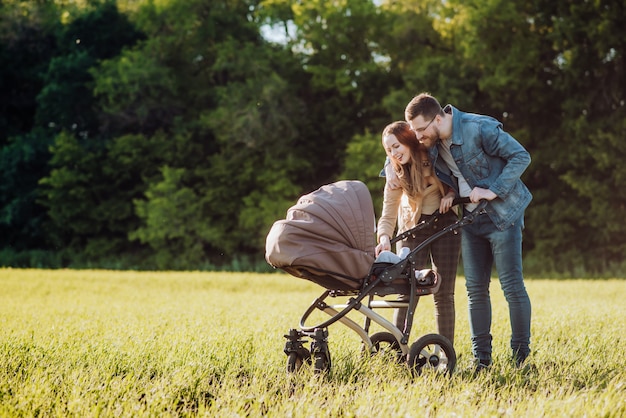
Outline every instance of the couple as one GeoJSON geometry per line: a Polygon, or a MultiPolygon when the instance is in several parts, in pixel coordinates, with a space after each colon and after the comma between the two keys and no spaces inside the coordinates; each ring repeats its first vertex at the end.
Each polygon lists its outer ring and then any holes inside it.
{"type": "MultiPolygon", "coordinates": [[[[429,236],[458,219],[451,207],[454,196],[469,197],[471,202],[460,210],[471,211],[482,198],[488,200],[487,214],[478,216],[473,223],[464,227],[460,235],[450,233],[431,243],[429,247],[418,253],[420,263],[430,261],[442,277],[441,286],[434,299],[438,332],[453,343],[455,318],[454,291],[459,254],[462,249],[468,299],[471,340],[476,372],[487,368],[492,364],[491,305],[489,291],[491,272],[494,263],[508,305],[512,331],[511,342],[512,356],[517,366],[521,366],[529,354],[531,311],[531,304],[525,288],[522,270],[522,237],[524,211],[533,196],[519,178],[531,161],[529,154],[518,141],[502,129],[501,123],[491,117],[463,112],[450,105],[442,108],[437,100],[426,92],[412,98],[405,110],[405,122],[395,122],[387,126],[382,133],[382,143],[389,161],[385,168],[386,181],[382,214],[378,222],[376,255],[385,250],[391,250],[390,239],[393,234],[397,216],[399,233],[409,229],[438,210],[444,215],[435,230],[422,231],[414,238],[407,238],[401,245],[413,248],[429,236]]],[[[403,329],[405,310],[397,310],[394,320],[399,328],[403,329]]]]}

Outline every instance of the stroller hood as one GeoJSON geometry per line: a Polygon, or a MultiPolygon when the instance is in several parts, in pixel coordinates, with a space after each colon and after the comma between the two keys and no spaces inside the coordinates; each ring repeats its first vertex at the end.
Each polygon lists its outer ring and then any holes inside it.
{"type": "MultiPolygon", "coordinates": [[[[351,181],[345,180],[323,186],[317,190],[301,197],[295,205],[288,209],[286,219],[275,222],[267,235],[265,256],[268,263],[292,274],[300,268],[310,268],[313,272],[336,273],[335,279],[344,283],[339,284],[339,288],[358,288],[369,272],[374,260],[375,232],[375,218],[371,196],[365,184],[359,181],[351,181]]],[[[325,278],[323,285],[329,288],[333,287],[325,278]]],[[[300,277],[304,276],[296,273],[300,277]]]]}

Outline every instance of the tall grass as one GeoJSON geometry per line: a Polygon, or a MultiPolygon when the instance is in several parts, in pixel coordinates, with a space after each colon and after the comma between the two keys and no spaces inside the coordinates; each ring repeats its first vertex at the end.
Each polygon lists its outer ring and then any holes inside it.
{"type": "MultiPolygon", "coordinates": [[[[452,378],[428,375],[413,378],[404,366],[377,358],[363,357],[357,334],[337,323],[330,327],[331,373],[317,376],[307,367],[295,376],[285,374],[284,333],[297,325],[302,313],[323,290],[314,284],[282,274],[220,273],[170,273],[103,271],[0,269],[0,416],[133,416],[273,416],[277,417],[484,416],[534,417],[538,416],[625,417],[626,373],[624,369],[626,354],[624,302],[626,280],[526,280],[533,305],[533,351],[527,368],[515,369],[510,362],[508,312],[496,279],[492,284],[495,364],[492,369],[475,377],[471,373],[466,301],[462,278],[458,278],[456,350],[460,358],[452,378]]],[[[424,297],[419,306],[411,340],[435,330],[432,297],[424,297]]]]}

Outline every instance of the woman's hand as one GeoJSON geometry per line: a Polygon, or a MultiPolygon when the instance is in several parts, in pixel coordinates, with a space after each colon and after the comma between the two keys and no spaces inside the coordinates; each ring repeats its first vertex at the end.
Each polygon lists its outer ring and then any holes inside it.
{"type": "Polygon", "coordinates": [[[391,250],[390,237],[387,235],[381,235],[379,239],[379,243],[376,247],[375,249],[375,253],[376,257],[383,251],[389,251],[391,250]]]}
{"type": "Polygon", "coordinates": [[[449,193],[441,199],[440,204],[439,212],[444,215],[452,206],[453,200],[454,202],[455,194],[453,193],[449,193]]]}

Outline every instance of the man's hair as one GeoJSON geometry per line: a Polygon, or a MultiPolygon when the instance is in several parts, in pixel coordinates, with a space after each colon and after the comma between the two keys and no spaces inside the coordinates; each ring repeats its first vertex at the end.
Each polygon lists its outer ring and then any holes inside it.
{"type": "Polygon", "coordinates": [[[421,93],[414,97],[407,105],[405,109],[405,117],[406,121],[410,121],[420,115],[422,115],[424,119],[432,119],[438,114],[443,114],[443,112],[440,103],[432,96],[428,93],[421,93]]]}

